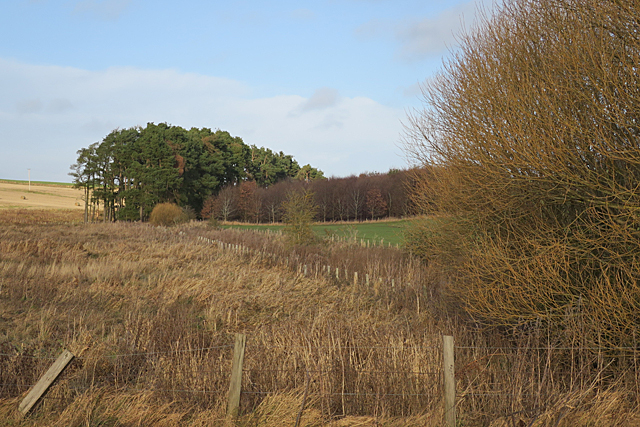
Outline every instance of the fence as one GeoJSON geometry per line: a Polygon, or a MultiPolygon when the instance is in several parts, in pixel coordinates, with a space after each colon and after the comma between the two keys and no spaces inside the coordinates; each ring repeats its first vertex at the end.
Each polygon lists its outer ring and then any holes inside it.
{"type": "MultiPolygon", "coordinates": [[[[444,337],[444,359],[434,365],[447,366],[449,375],[444,374],[445,388],[442,387],[442,369],[429,372],[421,372],[397,370],[376,371],[358,368],[358,362],[338,367],[322,363],[319,357],[309,365],[302,365],[287,369],[262,366],[262,353],[274,350],[274,346],[266,347],[260,344],[247,346],[246,334],[236,334],[234,345],[220,346],[216,350],[233,348],[231,369],[228,388],[193,390],[150,389],[145,390],[169,393],[203,393],[227,396],[227,414],[235,417],[240,413],[241,405],[245,412],[255,409],[265,396],[304,388],[304,398],[300,412],[302,413],[308,396],[318,398],[327,415],[347,415],[357,413],[377,412],[375,406],[381,406],[381,402],[397,407],[413,408],[417,414],[424,405],[423,400],[441,401],[443,390],[448,390],[450,394],[445,399],[448,414],[455,416],[455,388],[453,377],[453,337],[444,337]],[[378,389],[371,389],[371,383],[362,378],[368,375],[383,376],[391,380],[380,383],[378,389]],[[413,390],[406,390],[407,378],[416,384],[413,390]]],[[[65,350],[35,386],[30,384],[31,390],[20,405],[20,411],[26,414],[44,394],[75,356],[65,350]]],[[[353,346],[341,349],[347,352],[364,351],[371,355],[377,351],[384,352],[389,350],[398,351],[398,348],[353,346]]],[[[158,352],[110,355],[110,359],[136,356],[158,357],[158,352]]],[[[82,392],[93,388],[67,385],[70,389],[82,392]]],[[[5,358],[28,357],[36,360],[41,357],[1,354],[5,358]]],[[[334,349],[315,349],[317,356],[334,349]]],[[[191,352],[202,352],[214,348],[185,350],[191,352]]],[[[442,353],[441,349],[428,348],[433,354],[442,353]]],[[[294,352],[299,349],[290,346],[287,351],[294,352]]],[[[76,361],[88,360],[77,356],[76,361]]],[[[121,384],[120,391],[128,388],[121,384]]],[[[49,356],[42,360],[53,360],[49,356]]],[[[455,426],[455,418],[448,417],[452,420],[455,426]]],[[[3,387],[12,385],[2,383],[3,387]]]]}
{"type": "MultiPolygon", "coordinates": [[[[531,420],[573,391],[619,387],[625,399],[638,401],[638,361],[635,347],[612,349],[581,345],[559,347],[545,339],[543,330],[537,340],[529,330],[521,341],[506,341],[456,325],[441,331],[423,331],[406,344],[398,334],[380,334],[369,339],[363,334],[357,335],[346,326],[342,331],[330,330],[331,325],[323,325],[325,330],[306,329],[298,333],[279,334],[269,331],[248,337],[242,362],[238,407],[243,414],[255,410],[267,396],[291,392],[306,396],[303,400],[329,418],[351,415],[406,416],[436,412],[438,420],[457,415],[463,417],[527,416],[531,420]],[[444,364],[444,349],[440,334],[456,330],[456,345],[447,352],[455,355],[455,363],[444,364]],[[455,399],[444,399],[445,389],[455,391],[455,399]],[[445,373],[455,380],[455,386],[445,385],[445,373]],[[310,335],[323,334],[322,339],[310,335]]],[[[77,358],[54,389],[66,389],[69,393],[50,393],[47,399],[60,398],[65,402],[82,393],[95,389],[151,391],[155,398],[207,408],[234,408],[229,403],[233,340],[222,332],[206,341],[188,344],[174,340],[162,347],[138,348],[135,336],[122,336],[123,346],[99,350],[77,358]]],[[[196,235],[193,241],[240,256],[288,267],[301,276],[323,275],[339,287],[351,286],[359,292],[382,282],[386,284],[381,291],[392,295],[416,291],[415,297],[400,300],[408,311],[419,310],[430,301],[427,294],[417,292],[421,286],[410,287],[416,276],[403,275],[406,270],[375,269],[371,266],[378,258],[368,258],[359,266],[339,264],[339,253],[331,259],[317,257],[316,253],[285,254],[266,246],[229,242],[196,235]]],[[[29,388],[54,359],[50,354],[20,354],[13,347],[4,347],[0,358],[0,392],[4,396],[15,396],[29,388]]],[[[192,239],[193,234],[181,234],[170,239],[192,239]]]]}
{"type": "MultiPolygon", "coordinates": [[[[622,380],[620,376],[613,378],[610,371],[612,361],[598,356],[599,348],[509,347],[493,347],[454,345],[453,336],[442,336],[440,345],[410,348],[353,346],[339,349],[344,357],[334,354],[337,348],[315,348],[255,343],[238,333],[235,343],[211,348],[175,350],[174,354],[188,353],[215,354],[221,350],[226,356],[215,360],[227,379],[200,389],[149,388],[145,390],[170,395],[172,401],[180,400],[179,396],[186,394],[214,395],[218,403],[226,400],[227,414],[234,415],[251,412],[256,409],[264,397],[293,391],[304,392],[300,413],[304,411],[308,399],[313,398],[315,407],[328,417],[355,415],[385,415],[408,416],[429,412],[442,414],[442,425],[456,426],[456,416],[522,417],[531,421],[558,402],[551,401],[574,391],[603,390],[622,380]],[[375,359],[382,354],[399,353],[404,351],[428,356],[432,371],[377,369],[368,366],[366,358],[375,359]],[[572,354],[578,360],[578,353],[589,354],[602,364],[589,373],[583,370],[576,375],[562,366],[572,354]],[[264,355],[284,348],[290,354],[302,356],[285,361],[265,360],[264,355]],[[295,359],[299,365],[290,366],[295,359]],[[374,381],[366,380],[373,375],[374,381]]],[[[631,371],[635,388],[624,387],[626,398],[638,402],[637,350],[632,348],[613,349],[628,355],[627,366],[631,371]]],[[[95,385],[80,387],[77,379],[67,378],[65,386],[79,393],[94,389],[95,385]]],[[[161,352],[108,355],[111,359],[134,357],[158,358],[161,352]]],[[[589,393],[578,393],[577,398],[565,405],[585,404],[589,393]]],[[[120,383],[117,390],[142,390],[138,384],[120,383]]],[[[39,357],[3,354],[2,358],[39,357]]],[[[1,384],[5,390],[16,384],[1,384]]],[[[78,360],[88,362],[82,355],[78,360]]]]}

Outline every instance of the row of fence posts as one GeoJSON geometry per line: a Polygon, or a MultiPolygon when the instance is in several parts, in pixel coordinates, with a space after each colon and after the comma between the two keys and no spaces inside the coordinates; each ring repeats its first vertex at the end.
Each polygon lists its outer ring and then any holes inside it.
{"type": "MultiPolygon", "coordinates": [[[[249,254],[252,250],[244,245],[224,243],[220,241],[199,236],[198,239],[207,243],[213,244],[217,244],[220,249],[229,249],[239,254],[249,254]]],[[[304,274],[304,276],[309,276],[308,264],[298,265],[298,272],[304,274]]],[[[322,272],[328,275],[333,275],[334,269],[329,265],[324,265],[322,268],[322,272]]],[[[357,286],[359,276],[357,270],[353,276],[353,284],[357,286]]],[[[336,267],[335,270],[335,276],[336,280],[340,280],[340,268],[336,267]]],[[[365,274],[365,285],[370,286],[370,278],[369,274],[365,274]]],[[[289,257],[285,257],[285,266],[289,267],[289,257]]],[[[390,279],[391,287],[395,287],[395,279],[390,279]]],[[[348,272],[346,268],[344,270],[345,279],[348,280],[348,272]]],[[[318,267],[316,264],[315,272],[316,278],[318,274],[318,267]]],[[[258,251],[257,252],[262,254],[264,257],[264,252],[258,251]]]]}
{"type": "MultiPolygon", "coordinates": [[[[394,246],[391,242],[387,242],[385,247],[385,242],[383,238],[378,241],[374,239],[367,239],[361,238],[358,244],[356,239],[345,236],[341,236],[334,234],[327,238],[332,242],[342,242],[346,243],[351,242],[359,245],[359,246],[368,248],[372,247],[391,248],[394,246]]],[[[283,235],[282,231],[264,230],[252,230],[252,231],[263,234],[274,234],[282,236],[283,235]]],[[[399,243],[395,243],[395,247],[399,250],[399,243]]]]}
{"type": "MultiPolygon", "coordinates": [[[[443,368],[444,394],[443,398],[444,404],[444,425],[447,427],[456,427],[456,390],[454,360],[454,343],[453,336],[442,336],[443,344],[443,368]]],[[[229,392],[227,415],[234,417],[238,416],[239,412],[243,367],[244,355],[246,344],[246,335],[242,334],[236,334],[235,341],[229,392]]],[[[303,399],[302,407],[300,413],[304,410],[305,399],[303,399]]],[[[296,423],[297,427],[299,418],[296,423]]]]}
{"type": "MultiPolygon", "coordinates": [[[[445,427],[456,427],[456,413],[455,409],[456,395],[455,373],[454,366],[454,341],[452,336],[443,336],[444,407],[445,427]]],[[[246,343],[246,335],[237,333],[235,342],[229,393],[228,408],[228,414],[232,416],[238,416],[241,390],[242,368],[246,343]]],[[[240,254],[245,254],[251,251],[247,247],[237,244],[229,244],[216,240],[206,238],[201,236],[197,238],[212,244],[216,243],[220,249],[228,248],[240,254]]],[[[327,265],[323,267],[323,272],[331,274],[332,270],[331,266],[327,265]]],[[[303,271],[305,276],[309,275],[306,263],[303,266],[298,268],[303,271]]],[[[354,272],[353,282],[355,286],[358,282],[358,272],[354,272]]],[[[336,279],[340,279],[340,269],[336,267],[335,272],[336,279]]],[[[370,282],[369,274],[365,274],[365,284],[368,286],[370,282]]],[[[289,259],[287,256],[284,263],[289,266],[289,259]]],[[[393,279],[391,281],[392,287],[396,286],[393,279]]],[[[345,278],[347,278],[347,272],[345,268],[345,278]]]]}
{"type": "MultiPolygon", "coordinates": [[[[454,342],[452,336],[442,336],[443,342],[444,417],[444,426],[449,427],[456,427],[456,413],[455,409],[456,399],[456,390],[454,366],[454,342]]],[[[235,340],[228,397],[227,414],[231,417],[238,417],[240,410],[240,400],[242,389],[243,366],[246,346],[246,335],[241,333],[235,335],[235,340]]],[[[70,351],[65,350],[31,389],[19,405],[19,411],[25,416],[43,396],[75,356],[70,351]]],[[[303,399],[300,415],[304,409],[306,399],[303,399]]],[[[300,418],[298,416],[297,426],[300,418]]]]}

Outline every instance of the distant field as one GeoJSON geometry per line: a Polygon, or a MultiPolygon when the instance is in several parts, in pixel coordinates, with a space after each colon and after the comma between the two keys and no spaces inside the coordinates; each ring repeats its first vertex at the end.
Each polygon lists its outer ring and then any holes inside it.
{"type": "MultiPolygon", "coordinates": [[[[47,186],[54,186],[73,187],[73,183],[52,182],[46,181],[35,181],[31,180],[31,185],[37,184],[47,186]]],[[[21,184],[29,184],[29,181],[25,180],[16,180],[0,179],[0,183],[21,184]]]]}
{"type": "Polygon", "coordinates": [[[18,181],[0,180],[0,209],[18,208],[25,209],[84,209],[84,204],[82,197],[83,193],[81,190],[73,188],[71,184],[61,183],[39,182],[31,181],[30,189],[27,181],[18,181]]]}
{"type": "MultiPolygon", "coordinates": [[[[312,228],[318,236],[323,237],[334,235],[341,237],[354,238],[358,240],[362,239],[366,241],[381,243],[379,242],[390,243],[393,245],[403,245],[403,231],[408,222],[407,220],[397,220],[395,221],[387,221],[352,223],[322,223],[313,225],[312,228]]],[[[279,231],[283,229],[284,225],[258,225],[241,224],[237,225],[226,225],[222,228],[230,228],[279,231]]]]}

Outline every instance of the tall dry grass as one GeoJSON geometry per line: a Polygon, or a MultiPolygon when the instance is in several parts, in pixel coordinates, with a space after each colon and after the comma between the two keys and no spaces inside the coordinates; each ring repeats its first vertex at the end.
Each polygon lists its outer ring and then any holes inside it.
{"type": "Polygon", "coordinates": [[[307,393],[301,425],[439,425],[442,419],[441,334],[455,335],[459,414],[465,425],[538,420],[536,425],[633,425],[637,381],[636,354],[616,355],[577,350],[541,350],[549,344],[542,329],[535,341],[529,333],[521,342],[507,341],[496,333],[487,333],[441,310],[436,277],[425,267],[396,251],[345,245],[295,248],[289,252],[278,236],[212,230],[193,224],[170,229],[139,224],[116,223],[82,226],[37,224],[1,227],[0,240],[0,418],[16,425],[50,426],[119,425],[224,425],[233,338],[238,331],[248,335],[239,425],[256,426],[293,425],[307,393]],[[23,419],[16,411],[18,401],[65,347],[78,356],[30,417],[23,419]],[[237,253],[196,237],[255,245],[252,253],[237,253]],[[361,272],[359,282],[325,273],[319,267],[324,264],[361,272]],[[613,365],[628,374],[625,380],[611,380],[613,365]],[[298,266],[308,263],[306,277],[298,266]],[[368,287],[364,281],[364,272],[371,274],[368,287]]]}

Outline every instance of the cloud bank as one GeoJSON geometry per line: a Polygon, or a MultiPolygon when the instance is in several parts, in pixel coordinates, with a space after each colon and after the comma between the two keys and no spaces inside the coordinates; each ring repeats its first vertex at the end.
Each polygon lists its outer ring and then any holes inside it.
{"type": "Polygon", "coordinates": [[[202,127],[219,128],[241,137],[248,143],[291,154],[302,164],[309,163],[324,170],[327,175],[342,176],[365,171],[382,171],[405,165],[397,147],[404,111],[384,106],[366,97],[340,97],[336,89],[318,88],[310,98],[288,94],[265,98],[253,97],[251,88],[239,81],[172,70],[145,70],[134,68],[111,68],[101,71],[90,71],[68,67],[33,65],[0,58],[0,80],[12,83],[3,87],[0,99],[0,146],[4,155],[0,157],[0,178],[22,179],[29,167],[34,180],[68,181],[69,165],[75,161],[77,150],[101,139],[113,129],[164,122],[185,127],[202,127]]]}

